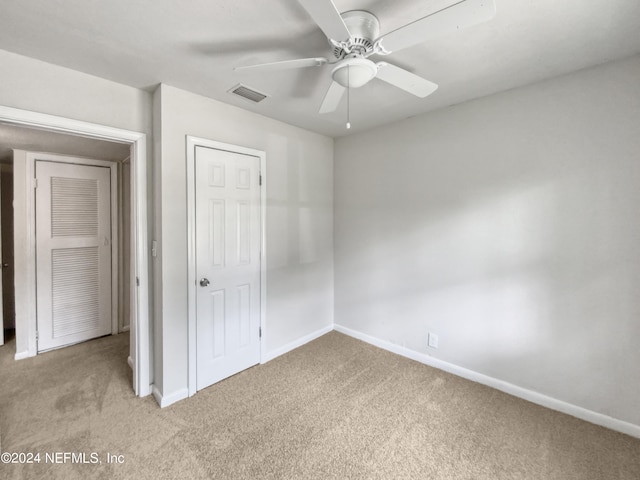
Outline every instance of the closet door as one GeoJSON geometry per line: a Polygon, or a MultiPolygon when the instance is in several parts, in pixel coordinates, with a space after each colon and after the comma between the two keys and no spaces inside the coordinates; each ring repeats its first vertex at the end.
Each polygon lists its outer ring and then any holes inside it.
{"type": "Polygon", "coordinates": [[[106,167],[80,165],[38,160],[36,166],[36,252],[38,348],[39,352],[61,347],[111,333],[111,202],[110,169],[106,167]]]}
{"type": "Polygon", "coordinates": [[[261,269],[260,246],[260,214],[259,157],[198,146],[195,152],[195,180],[197,299],[196,311],[197,321],[197,390],[201,389],[259,363],[260,359],[260,281],[261,269]]]}

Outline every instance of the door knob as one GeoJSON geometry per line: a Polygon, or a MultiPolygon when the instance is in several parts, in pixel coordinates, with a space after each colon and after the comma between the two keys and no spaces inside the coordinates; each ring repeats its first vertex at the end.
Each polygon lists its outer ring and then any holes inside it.
{"type": "Polygon", "coordinates": [[[199,283],[201,287],[205,287],[209,285],[210,283],[210,281],[206,278],[202,278],[199,283]]]}

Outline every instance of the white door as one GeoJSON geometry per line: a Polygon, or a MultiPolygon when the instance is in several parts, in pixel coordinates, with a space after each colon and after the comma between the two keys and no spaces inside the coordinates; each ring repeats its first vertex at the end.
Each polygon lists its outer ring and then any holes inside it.
{"type": "Polygon", "coordinates": [[[198,146],[195,151],[196,280],[197,390],[201,389],[259,363],[260,359],[260,210],[259,157],[198,146]]]}
{"type": "Polygon", "coordinates": [[[38,348],[39,352],[91,339],[111,333],[111,204],[110,168],[105,167],[81,165],[43,161],[36,161],[36,253],[38,348]]]}

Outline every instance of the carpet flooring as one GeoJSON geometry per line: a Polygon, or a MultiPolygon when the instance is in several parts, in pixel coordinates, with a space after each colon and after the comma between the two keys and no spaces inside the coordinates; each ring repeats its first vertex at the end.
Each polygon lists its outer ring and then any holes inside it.
{"type": "Polygon", "coordinates": [[[266,364],[245,371],[162,410],[151,397],[136,399],[131,390],[131,372],[127,364],[128,334],[103,338],[15,362],[12,342],[0,348],[0,443],[3,452],[40,454],[40,463],[0,464],[0,479],[425,479],[640,480],[640,440],[544,408],[376,348],[336,332],[332,332],[266,364]]]}

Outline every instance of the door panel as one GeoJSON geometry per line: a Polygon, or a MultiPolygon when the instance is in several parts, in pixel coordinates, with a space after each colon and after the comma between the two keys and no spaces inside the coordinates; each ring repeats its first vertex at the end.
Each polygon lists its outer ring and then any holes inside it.
{"type": "Polygon", "coordinates": [[[36,161],[36,216],[38,348],[39,352],[75,343],[111,333],[111,192],[109,168],[42,161],[36,161]]]}
{"type": "Polygon", "coordinates": [[[258,363],[260,359],[260,207],[259,162],[258,157],[203,147],[196,147],[195,164],[196,258],[197,285],[196,302],[197,389],[203,388],[258,363]]]}

